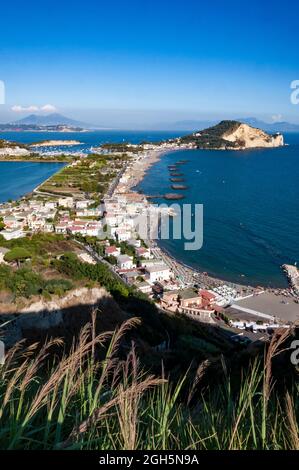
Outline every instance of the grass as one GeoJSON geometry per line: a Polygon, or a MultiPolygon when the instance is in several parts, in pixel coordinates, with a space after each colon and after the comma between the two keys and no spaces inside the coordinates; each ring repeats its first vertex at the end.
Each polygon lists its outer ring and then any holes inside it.
{"type": "Polygon", "coordinates": [[[224,361],[222,379],[214,383],[210,381],[208,386],[200,386],[210,366],[208,359],[201,363],[193,380],[188,382],[187,373],[173,385],[162,370],[159,377],[141,369],[134,344],[125,356],[119,356],[119,351],[125,335],[140,322],[136,319],[131,319],[114,331],[95,335],[96,316],[94,312],[91,325],[86,325],[68,353],[58,354],[63,345],[62,339],[51,339],[41,347],[36,344],[25,348],[22,342],[9,351],[4,365],[0,367],[0,448],[5,449],[85,449],[112,450],[153,449],[299,449],[298,424],[298,384],[277,388],[272,375],[272,361],[280,355],[287,333],[274,337],[263,360],[254,359],[248,367],[240,372],[238,384],[232,379],[224,361]]]}

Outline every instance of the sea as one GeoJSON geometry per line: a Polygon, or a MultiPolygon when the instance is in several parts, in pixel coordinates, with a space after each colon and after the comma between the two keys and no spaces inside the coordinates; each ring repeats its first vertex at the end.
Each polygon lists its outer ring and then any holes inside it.
{"type": "MultiPolygon", "coordinates": [[[[167,203],[160,196],[165,193],[172,192],[168,166],[180,160],[187,160],[180,168],[188,189],[181,191],[185,197],[179,204],[203,204],[203,247],[197,251],[185,251],[184,246],[185,239],[178,240],[171,237],[167,240],[160,240],[159,244],[172,255],[185,264],[225,280],[245,284],[278,287],[287,287],[287,281],[281,269],[283,263],[299,263],[299,134],[284,134],[287,146],[275,149],[256,149],[240,151],[186,150],[171,152],[165,155],[149,169],[137,189],[147,195],[155,196],[152,202],[167,203]]],[[[146,141],[157,141],[186,134],[186,131],[105,131],[74,133],[9,132],[0,134],[0,138],[26,143],[44,140],[78,140],[83,143],[77,147],[67,148],[67,152],[89,152],[92,147],[107,142],[127,142],[138,143],[146,141]]],[[[36,163],[0,162],[0,201],[16,198],[28,192],[58,169],[61,163],[36,163]]],[[[61,150],[57,148],[46,151],[61,150]]]]}

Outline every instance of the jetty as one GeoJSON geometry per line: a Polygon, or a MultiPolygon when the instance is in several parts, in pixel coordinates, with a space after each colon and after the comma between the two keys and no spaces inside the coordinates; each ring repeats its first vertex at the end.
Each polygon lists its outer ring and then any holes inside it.
{"type": "Polygon", "coordinates": [[[284,264],[282,267],[283,271],[285,272],[289,282],[296,296],[299,296],[299,271],[296,265],[292,265],[284,264]]]}

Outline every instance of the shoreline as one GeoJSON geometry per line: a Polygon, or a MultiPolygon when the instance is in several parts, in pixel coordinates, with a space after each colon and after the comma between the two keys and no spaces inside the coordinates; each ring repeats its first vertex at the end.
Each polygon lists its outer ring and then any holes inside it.
{"type": "MultiPolygon", "coordinates": [[[[166,264],[170,266],[175,265],[178,271],[185,272],[185,275],[190,278],[193,277],[196,284],[196,277],[199,282],[207,284],[208,283],[214,287],[223,285],[224,284],[232,286],[240,290],[249,290],[253,293],[257,293],[257,290],[264,292],[270,292],[278,295],[285,291],[291,292],[291,288],[289,284],[287,287],[255,286],[249,284],[241,283],[219,278],[210,274],[209,272],[200,270],[200,267],[196,268],[190,266],[183,261],[176,258],[166,249],[160,245],[159,240],[150,240],[150,247],[159,250],[165,259],[166,264]]],[[[136,161],[132,169],[135,171],[137,166],[137,173],[132,179],[131,177],[126,185],[126,190],[138,194],[143,194],[146,199],[147,204],[151,204],[150,199],[150,195],[137,191],[136,187],[144,178],[147,173],[154,164],[161,160],[161,158],[167,154],[181,150],[193,150],[189,148],[178,147],[178,148],[159,150],[150,150],[146,156],[140,160],[136,161]]]]}
{"type": "MultiPolygon", "coordinates": [[[[206,271],[201,270],[200,266],[196,267],[192,267],[183,261],[178,259],[170,253],[165,248],[160,245],[159,240],[150,240],[150,247],[155,250],[159,250],[167,265],[172,267],[179,277],[185,278],[194,283],[199,283],[215,287],[225,284],[232,286],[240,291],[249,290],[253,293],[259,290],[280,294],[283,292],[291,292],[291,286],[284,287],[259,286],[255,286],[248,284],[239,282],[235,282],[217,277],[206,271]]],[[[129,174],[128,180],[125,184],[124,192],[129,192],[137,194],[142,194],[145,198],[147,206],[151,204],[150,199],[151,196],[138,191],[136,188],[154,164],[161,160],[162,157],[171,153],[184,150],[193,150],[189,147],[181,147],[149,149],[138,155],[131,168],[126,169],[125,174],[127,170],[129,174]]],[[[9,160],[0,158],[0,162],[18,162],[41,163],[59,163],[64,167],[69,165],[70,161],[53,160],[21,159],[9,160]]],[[[61,170],[60,169],[30,191],[28,194],[40,194],[44,196],[49,196],[54,197],[59,195],[48,193],[39,192],[39,188],[61,170]]],[[[118,189],[115,187],[112,194],[118,189]]]]}
{"type": "Polygon", "coordinates": [[[49,160],[45,159],[44,158],[40,160],[36,159],[14,159],[0,158],[0,163],[3,162],[11,163],[15,162],[22,163],[62,163],[68,163],[68,160],[64,160],[50,159],[49,160]]]}

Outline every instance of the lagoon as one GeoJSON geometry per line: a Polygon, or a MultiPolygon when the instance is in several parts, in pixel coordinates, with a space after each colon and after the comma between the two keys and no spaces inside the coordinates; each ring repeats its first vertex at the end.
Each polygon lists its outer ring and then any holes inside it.
{"type": "Polygon", "coordinates": [[[43,163],[21,162],[14,162],[10,161],[5,162],[1,161],[0,164],[0,203],[5,202],[11,199],[15,200],[24,195],[31,192],[34,189],[40,184],[55,173],[65,165],[62,163],[43,163]]]}

